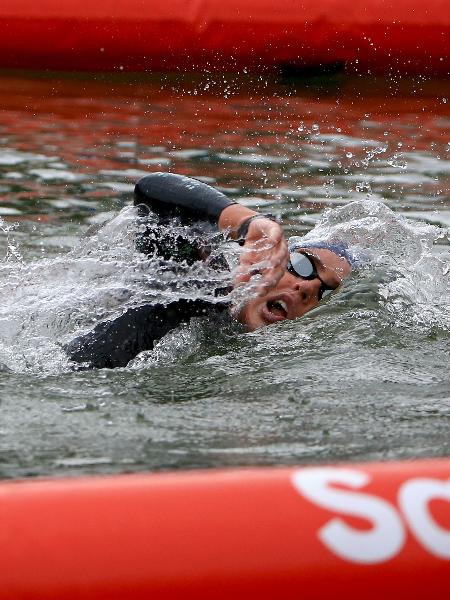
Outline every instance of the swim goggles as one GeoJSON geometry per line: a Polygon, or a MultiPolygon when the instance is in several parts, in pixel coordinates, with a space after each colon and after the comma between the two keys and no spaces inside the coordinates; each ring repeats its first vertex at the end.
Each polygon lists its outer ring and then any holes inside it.
{"type": "Polygon", "coordinates": [[[312,280],[317,278],[321,283],[318,293],[318,299],[319,301],[330,294],[339,286],[332,287],[322,280],[317,271],[315,265],[311,256],[304,252],[291,251],[289,255],[289,261],[287,267],[288,272],[295,276],[305,280],[312,280]]]}

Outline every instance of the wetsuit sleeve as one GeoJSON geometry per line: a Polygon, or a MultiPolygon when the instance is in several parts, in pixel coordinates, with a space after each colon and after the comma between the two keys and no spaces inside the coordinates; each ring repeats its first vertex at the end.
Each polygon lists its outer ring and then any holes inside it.
{"type": "MultiPolygon", "coordinates": [[[[234,202],[215,189],[194,179],[169,173],[155,173],[142,178],[135,187],[135,204],[138,208],[136,245],[139,252],[179,261],[185,261],[189,264],[204,258],[205,250],[199,241],[171,232],[170,221],[176,216],[183,225],[190,225],[196,221],[206,221],[216,225],[222,210],[234,202]],[[148,218],[149,210],[158,216],[157,222],[148,218]]],[[[147,305],[130,309],[115,319],[99,323],[94,329],[70,342],[65,349],[71,361],[79,364],[79,369],[124,367],[142,351],[151,350],[156,342],[171,330],[195,316],[224,310],[228,305],[200,300],[179,299],[166,305],[159,304],[147,305]]]]}
{"type": "Polygon", "coordinates": [[[227,198],[224,194],[210,186],[197,180],[181,175],[170,173],[154,173],[141,178],[135,186],[135,205],[144,204],[161,217],[170,217],[178,216],[183,224],[189,224],[195,221],[208,221],[216,225],[223,209],[236,202],[227,198]]]}
{"type": "Polygon", "coordinates": [[[140,352],[153,349],[155,343],[171,330],[194,317],[206,314],[223,312],[226,308],[226,304],[214,303],[199,299],[192,300],[180,299],[165,305],[160,304],[148,305],[129,309],[119,317],[112,320],[101,322],[91,331],[70,342],[65,348],[70,360],[80,365],[77,369],[125,367],[129,361],[136,357],[140,352]]]}

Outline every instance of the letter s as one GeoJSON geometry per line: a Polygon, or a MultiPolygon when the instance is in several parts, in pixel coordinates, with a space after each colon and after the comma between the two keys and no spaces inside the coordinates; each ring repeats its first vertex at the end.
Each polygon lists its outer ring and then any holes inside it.
{"type": "Polygon", "coordinates": [[[326,509],[366,519],[373,523],[373,528],[369,531],[359,531],[349,526],[341,518],[334,518],[319,530],[318,535],[322,542],[332,551],[342,558],[358,563],[371,564],[385,561],[396,555],[402,548],[405,538],[405,531],[401,520],[395,509],[385,500],[366,494],[328,487],[333,484],[341,484],[354,488],[360,488],[370,481],[369,475],[361,471],[344,468],[318,468],[302,469],[293,474],[292,481],[296,490],[309,500],[326,509]]]}
{"type": "Polygon", "coordinates": [[[399,503],[407,519],[410,528],[421,543],[434,555],[444,559],[450,559],[450,531],[445,530],[436,523],[430,514],[428,508],[428,504],[432,498],[450,501],[450,480],[445,481],[424,478],[417,479],[404,483],[399,492],[399,503]]]}

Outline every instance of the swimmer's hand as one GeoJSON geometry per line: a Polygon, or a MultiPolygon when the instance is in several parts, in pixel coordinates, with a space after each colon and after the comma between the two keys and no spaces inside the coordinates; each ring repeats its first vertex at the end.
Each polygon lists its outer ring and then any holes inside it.
{"type": "Polygon", "coordinates": [[[288,249],[281,225],[267,218],[259,218],[252,221],[249,226],[235,279],[236,285],[248,282],[254,275],[259,275],[256,285],[255,290],[258,295],[264,295],[277,285],[286,270],[288,259],[288,249]]]}
{"type": "Polygon", "coordinates": [[[249,225],[235,278],[235,284],[239,285],[250,281],[252,277],[258,276],[255,282],[255,292],[259,295],[264,295],[277,285],[286,270],[288,259],[288,249],[281,225],[239,204],[233,204],[223,210],[219,219],[219,229],[228,229],[231,233],[231,237],[236,239],[239,228],[248,218],[259,216],[252,219],[249,225]]]}

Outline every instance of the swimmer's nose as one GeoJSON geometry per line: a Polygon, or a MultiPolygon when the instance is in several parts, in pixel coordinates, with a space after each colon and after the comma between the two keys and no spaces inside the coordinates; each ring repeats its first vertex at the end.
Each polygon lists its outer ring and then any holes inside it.
{"type": "Polygon", "coordinates": [[[318,302],[318,297],[320,286],[320,279],[305,280],[297,278],[294,284],[294,290],[298,293],[300,300],[304,305],[308,305],[314,302],[318,302]]]}

